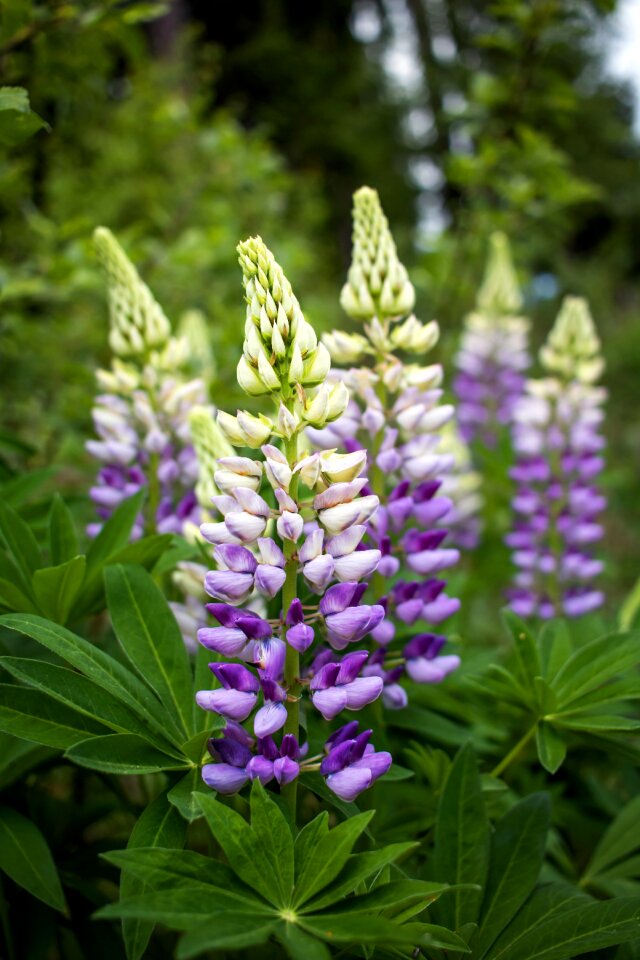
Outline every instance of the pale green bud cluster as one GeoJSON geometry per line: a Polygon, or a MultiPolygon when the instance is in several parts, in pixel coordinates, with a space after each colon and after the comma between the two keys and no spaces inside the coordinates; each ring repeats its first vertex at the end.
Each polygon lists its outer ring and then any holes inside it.
{"type": "Polygon", "coordinates": [[[120,357],[145,357],[152,351],[165,347],[170,335],[170,324],[162,309],[111,232],[106,227],[98,227],[94,233],[95,248],[107,274],[110,321],[109,343],[113,352],[120,357]]]}
{"type": "Polygon", "coordinates": [[[523,303],[517,276],[513,264],[509,242],[507,236],[500,232],[495,232],[490,237],[490,246],[485,275],[477,297],[477,306],[479,311],[495,316],[516,314],[521,310],[523,303]]]}
{"type": "Polygon", "coordinates": [[[601,375],[604,368],[604,360],[601,355],[601,345],[587,301],[582,298],[569,296],[564,298],[561,309],[545,344],[540,351],[540,358],[543,365],[547,370],[568,380],[575,380],[585,384],[593,384],[601,375]]]}
{"type": "Polygon", "coordinates": [[[330,368],[330,356],[325,346],[318,343],[314,330],[305,319],[289,282],[270,251],[259,236],[238,244],[239,261],[242,268],[247,312],[243,353],[237,368],[237,377],[240,385],[251,397],[275,393],[286,399],[296,387],[314,386],[323,382],[330,368]]]}
{"type": "Polygon", "coordinates": [[[347,314],[356,319],[367,320],[377,317],[381,320],[407,315],[415,305],[415,292],[405,268],[398,258],[396,247],[376,191],[368,187],[362,187],[354,195],[353,218],[353,244],[352,261],[347,280],[341,292],[340,303],[347,314]]]}
{"type": "Polygon", "coordinates": [[[198,470],[199,476],[195,491],[198,501],[202,507],[207,508],[211,505],[211,497],[217,495],[218,491],[213,480],[214,474],[218,467],[216,461],[220,458],[234,455],[234,450],[216,422],[211,409],[204,406],[194,406],[190,411],[188,419],[191,437],[198,461],[198,470]]]}

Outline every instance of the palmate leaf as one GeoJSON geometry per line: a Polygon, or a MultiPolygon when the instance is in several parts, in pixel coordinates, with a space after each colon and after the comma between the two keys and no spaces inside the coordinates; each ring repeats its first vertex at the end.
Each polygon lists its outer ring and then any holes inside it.
{"type": "Polygon", "coordinates": [[[165,926],[186,932],[178,947],[178,956],[191,957],[211,949],[237,949],[277,939],[294,960],[305,956],[325,960],[329,955],[324,944],[375,944],[405,949],[420,944],[468,952],[465,943],[452,932],[430,924],[404,923],[398,912],[420,912],[449,887],[445,885],[405,879],[382,882],[380,874],[390,863],[413,848],[415,844],[397,844],[380,851],[352,855],[350,851],[364,829],[369,815],[361,815],[350,831],[337,827],[329,832],[326,814],[322,814],[300,832],[295,846],[288,824],[278,807],[257,780],[252,787],[250,823],[210,794],[198,798],[214,836],[230,862],[228,866],[194,852],[152,848],[133,848],[108,854],[105,858],[145,884],[144,891],[101,909],[97,915],[104,918],[136,918],[144,922],[162,922],[165,926]],[[322,871],[322,857],[328,855],[331,861],[322,882],[314,883],[315,867],[322,871]],[[366,880],[377,883],[368,893],[350,896],[366,880]],[[305,897],[318,886],[320,890],[298,907],[293,905],[293,896],[305,897]],[[339,854],[332,855],[328,842],[335,833],[339,854]],[[334,905],[331,914],[317,912],[324,906],[334,905]]]}
{"type": "Polygon", "coordinates": [[[491,841],[490,863],[481,911],[478,935],[474,942],[474,956],[481,958],[524,902],[535,886],[544,860],[545,846],[550,819],[550,804],[548,796],[543,793],[537,793],[521,801],[511,808],[498,823],[491,841]]]}
{"type": "Polygon", "coordinates": [[[117,638],[133,666],[155,692],[165,708],[165,718],[184,741],[196,732],[193,722],[193,680],[186,648],[176,620],[163,595],[149,574],[139,567],[118,565],[106,568],[105,572],[108,606],[117,638]]]}
{"type": "Polygon", "coordinates": [[[553,686],[557,696],[559,710],[565,709],[572,703],[590,691],[601,686],[640,662],[640,631],[631,631],[626,633],[608,635],[597,639],[580,648],[561,668],[554,679],[553,686]]]}
{"type": "MultiPolygon", "coordinates": [[[[176,809],[168,801],[166,793],[162,793],[146,808],[134,826],[127,845],[129,851],[140,847],[151,848],[159,847],[179,850],[183,847],[186,836],[186,824],[176,809]]],[[[128,960],[140,960],[147,947],[154,925],[136,918],[129,918],[122,921],[124,943],[128,960]]],[[[120,896],[124,899],[138,895],[145,891],[145,881],[125,869],[122,873],[120,888],[120,896]]]]}
{"type": "Polygon", "coordinates": [[[438,904],[437,915],[441,923],[453,929],[460,929],[462,925],[477,922],[482,892],[488,870],[489,830],[476,757],[472,745],[468,743],[458,751],[451,768],[438,807],[435,835],[435,856],[434,873],[438,880],[453,885],[457,890],[438,904]],[[462,884],[479,885],[477,890],[460,890],[462,884]]]}
{"type": "Polygon", "coordinates": [[[2,806],[0,810],[0,869],[35,897],[57,910],[66,912],[66,903],[53,857],[45,839],[39,829],[29,820],[10,807],[2,806]]]}

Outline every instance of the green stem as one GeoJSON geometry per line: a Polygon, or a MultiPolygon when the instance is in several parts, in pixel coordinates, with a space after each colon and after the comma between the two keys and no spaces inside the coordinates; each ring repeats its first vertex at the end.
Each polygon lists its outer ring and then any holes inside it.
{"type": "Polygon", "coordinates": [[[504,771],[519,755],[535,734],[538,724],[534,724],[515,745],[512,749],[496,766],[491,772],[491,777],[499,777],[504,771]]]}
{"type": "Polygon", "coordinates": [[[158,477],[159,457],[158,453],[152,453],[149,459],[148,490],[148,497],[146,513],[146,533],[151,534],[156,533],[157,512],[160,502],[161,494],[160,485],[158,477]]]}
{"type": "MultiPolygon", "coordinates": [[[[287,644],[284,674],[284,684],[291,699],[287,704],[287,720],[284,727],[284,734],[293,734],[299,741],[299,704],[298,699],[299,691],[300,657],[298,651],[287,644]]],[[[297,596],[297,583],[298,561],[295,544],[288,540],[283,543],[283,550],[285,557],[285,570],[286,578],[283,586],[282,599],[283,617],[286,617],[292,602],[297,596]]],[[[294,823],[296,822],[297,788],[297,779],[283,788],[282,793],[289,805],[294,823]]],[[[296,434],[285,442],[285,454],[291,466],[297,458],[298,439],[296,434]]],[[[294,474],[288,491],[294,502],[297,497],[298,475],[294,474]]]]}

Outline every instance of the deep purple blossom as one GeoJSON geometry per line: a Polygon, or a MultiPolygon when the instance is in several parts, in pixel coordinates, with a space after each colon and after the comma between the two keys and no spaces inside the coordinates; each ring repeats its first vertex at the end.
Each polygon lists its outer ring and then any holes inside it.
{"type": "Polygon", "coordinates": [[[383,688],[383,681],[377,676],[358,676],[369,656],[366,650],[346,655],[340,662],[331,662],[321,667],[311,680],[310,687],[312,703],[326,720],[332,719],[345,709],[358,710],[377,699],[383,688]]]}
{"type": "Polygon", "coordinates": [[[369,742],[373,730],[367,730],[357,735],[358,722],[354,722],[345,725],[333,734],[327,741],[325,747],[326,755],[321,764],[320,772],[325,778],[328,787],[344,801],[353,801],[362,792],[372,785],[374,781],[387,772],[392,762],[392,756],[386,751],[377,752],[369,742]]]}
{"type": "Polygon", "coordinates": [[[360,601],[368,585],[351,582],[346,582],[329,588],[320,603],[320,611],[324,618],[327,629],[327,638],[332,647],[338,650],[344,649],[348,644],[362,639],[384,619],[384,608],[377,604],[372,606],[360,605],[360,601]]]}

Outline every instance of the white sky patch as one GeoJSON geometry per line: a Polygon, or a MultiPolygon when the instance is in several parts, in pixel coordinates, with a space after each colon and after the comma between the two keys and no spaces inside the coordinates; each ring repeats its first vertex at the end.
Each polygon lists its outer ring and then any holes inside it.
{"type": "Polygon", "coordinates": [[[630,82],[634,93],[635,103],[635,119],[634,126],[636,133],[640,131],[640,0],[620,0],[618,9],[611,19],[605,50],[605,63],[607,71],[612,77],[630,82]]]}

